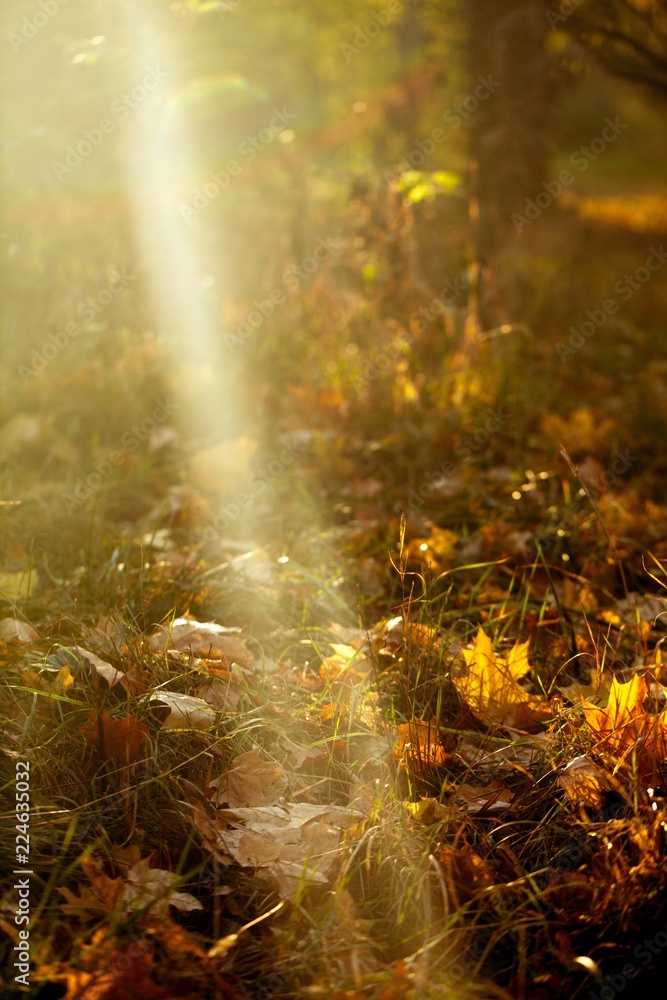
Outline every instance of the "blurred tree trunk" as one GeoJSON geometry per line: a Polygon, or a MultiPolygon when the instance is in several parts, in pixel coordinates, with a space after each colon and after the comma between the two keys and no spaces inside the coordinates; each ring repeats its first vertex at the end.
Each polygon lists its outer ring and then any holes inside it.
{"type": "Polygon", "coordinates": [[[484,328],[503,322],[502,305],[494,301],[494,288],[500,276],[494,274],[499,253],[513,235],[512,214],[524,208],[526,198],[533,197],[548,177],[547,168],[552,136],[551,123],[561,75],[545,47],[545,38],[550,29],[542,2],[532,0],[466,0],[464,11],[468,34],[468,70],[470,93],[474,94],[480,78],[493,81],[494,89],[471,115],[469,123],[473,220],[476,229],[474,250],[477,261],[479,323],[484,328]]]}

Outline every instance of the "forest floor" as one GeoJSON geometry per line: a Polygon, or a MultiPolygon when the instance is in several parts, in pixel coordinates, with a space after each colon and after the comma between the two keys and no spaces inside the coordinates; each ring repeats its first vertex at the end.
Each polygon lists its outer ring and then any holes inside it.
{"type": "MultiPolygon", "coordinates": [[[[340,262],[323,272],[246,356],[245,394],[253,415],[241,436],[213,444],[183,440],[159,343],[110,333],[104,353],[23,381],[3,410],[0,648],[2,781],[8,796],[2,867],[29,871],[30,938],[16,922],[17,897],[9,882],[0,907],[5,995],[92,1000],[327,997],[335,1000],[608,997],[663,981],[667,943],[665,843],[667,828],[667,669],[661,654],[667,619],[667,507],[664,503],[667,343],[659,337],[657,276],[636,293],[632,320],[605,318],[577,341],[558,324],[459,332],[437,318],[418,334],[382,304],[396,289],[335,297],[340,262]],[[30,988],[20,989],[13,964],[29,946],[30,988]]],[[[627,248],[614,251],[613,275],[635,272],[661,244],[640,225],[627,248]]],[[[604,302],[605,273],[585,298],[578,327],[604,302]]],[[[554,303],[566,277],[550,289],[554,303]]]]}

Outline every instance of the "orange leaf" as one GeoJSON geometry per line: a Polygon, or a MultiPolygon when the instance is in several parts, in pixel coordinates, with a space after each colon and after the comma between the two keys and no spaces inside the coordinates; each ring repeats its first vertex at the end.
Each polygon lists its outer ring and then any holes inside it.
{"type": "Polygon", "coordinates": [[[64,1000],[135,1000],[140,997],[144,1000],[169,1000],[179,995],[185,995],[179,990],[160,986],[153,981],[150,974],[152,962],[152,955],[146,942],[133,942],[127,948],[113,953],[104,967],[92,975],[78,970],[71,970],[67,976],[67,993],[64,1000]]]}
{"type": "Polygon", "coordinates": [[[598,738],[598,747],[619,758],[634,749],[643,772],[652,769],[658,761],[667,756],[667,708],[659,715],[647,713],[644,709],[644,702],[649,691],[649,686],[644,676],[636,675],[629,681],[622,684],[615,677],[611,685],[607,708],[599,708],[582,698],[582,705],[587,725],[598,738]]]}
{"type": "Polygon", "coordinates": [[[395,728],[400,741],[400,755],[408,758],[413,766],[419,769],[431,767],[444,763],[448,755],[439,738],[437,721],[426,722],[414,719],[395,728]]]}
{"type": "Polygon", "coordinates": [[[81,861],[81,866],[91,885],[95,894],[102,902],[109,912],[114,910],[120,893],[123,887],[123,881],[121,877],[113,879],[107,876],[104,872],[100,862],[88,856],[84,856],[81,861]]]}
{"type": "Polygon", "coordinates": [[[140,758],[146,740],[150,734],[149,728],[135,717],[129,715],[124,719],[116,719],[106,712],[99,712],[94,710],[88,715],[85,725],[79,729],[86,739],[97,746],[105,757],[115,760],[118,764],[127,765],[134,763],[140,758]]]}
{"type": "Polygon", "coordinates": [[[160,626],[157,631],[149,640],[152,647],[160,651],[165,650],[188,651],[200,657],[221,660],[225,666],[229,667],[234,663],[250,668],[254,662],[254,656],[246,647],[247,639],[239,635],[237,629],[225,627],[213,622],[202,623],[186,616],[177,619],[164,626],[160,626]]]}

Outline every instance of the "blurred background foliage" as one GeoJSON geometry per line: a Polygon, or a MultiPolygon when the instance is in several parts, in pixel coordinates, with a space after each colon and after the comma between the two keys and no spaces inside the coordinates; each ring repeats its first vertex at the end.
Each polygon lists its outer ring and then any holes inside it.
{"type": "MultiPolygon", "coordinates": [[[[665,279],[658,273],[567,366],[559,362],[554,347],[603,300],[626,270],[634,270],[665,232],[665,4],[659,0],[529,0],[395,0],[382,6],[367,0],[344,6],[327,0],[142,0],[142,4],[52,3],[43,17],[29,0],[12,0],[3,6],[3,237],[2,418],[49,409],[48,459],[65,479],[75,477],[102,445],[115,446],[132,417],[153,406],[159,389],[184,381],[206,393],[206,367],[183,350],[181,365],[164,353],[164,332],[150,292],[150,264],[137,238],[136,208],[126,166],[135,113],[125,100],[150,67],[141,64],[137,42],[143,34],[169,56],[164,78],[144,101],[165,154],[174,242],[197,241],[198,295],[214,319],[221,341],[276,289],[287,298],[233,354],[236,422],[209,429],[212,439],[281,426],[322,423],[340,431],[350,419],[370,437],[414,423],[430,451],[450,448],[449,432],[480,407],[504,400],[516,415],[516,448],[527,448],[539,438],[538,413],[580,402],[582,390],[613,416],[623,409],[637,444],[652,448],[652,422],[667,415],[661,385],[667,359],[661,337],[665,279]],[[519,231],[514,221],[561,171],[571,169],[574,181],[519,231]],[[46,342],[73,320],[81,327],[40,376],[24,374],[46,342]],[[625,125],[615,141],[574,171],[571,156],[600,136],[607,118],[625,125]],[[114,127],[73,169],[62,170],[67,152],[106,117],[114,127]],[[132,276],[104,308],[82,306],[123,273],[132,276]],[[338,246],[311,274],[297,270],[328,239],[338,246]],[[372,380],[362,374],[379,350],[393,358],[388,370],[372,380]],[[224,187],[213,179],[236,158],[242,169],[224,187]],[[619,402],[617,388],[625,367],[637,390],[619,402]],[[279,110],[286,118],[269,141],[258,139],[279,110]],[[204,207],[188,220],[185,208],[208,186],[204,207]],[[489,97],[474,98],[479,79],[497,81],[489,97]]],[[[5,466],[18,449],[4,446],[5,466]]]]}

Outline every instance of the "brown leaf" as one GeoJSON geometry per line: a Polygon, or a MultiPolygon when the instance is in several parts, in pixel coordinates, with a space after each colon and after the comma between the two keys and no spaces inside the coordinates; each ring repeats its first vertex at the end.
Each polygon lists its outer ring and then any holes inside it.
{"type": "Polygon", "coordinates": [[[110,687],[114,687],[118,683],[124,680],[125,676],[123,672],[115,668],[110,664],[95,654],[79,646],[75,646],[74,649],[80,658],[88,661],[91,667],[96,673],[107,681],[110,687]]]}
{"type": "Polygon", "coordinates": [[[288,802],[278,805],[218,810],[217,819],[212,822],[198,809],[195,813],[195,823],[206,843],[210,845],[223,863],[229,863],[232,859],[241,866],[255,868],[276,879],[283,898],[295,899],[300,883],[326,883],[336,860],[340,841],[340,830],[358,820],[360,815],[350,808],[344,809],[333,806],[288,802]]]}
{"type": "Polygon", "coordinates": [[[437,720],[432,718],[431,722],[420,720],[412,720],[396,727],[396,733],[399,738],[398,757],[408,761],[410,766],[419,770],[436,766],[444,763],[448,757],[448,753],[442,745],[439,737],[437,720]]]}
{"type": "Polygon", "coordinates": [[[147,908],[153,913],[166,915],[169,905],[185,912],[203,909],[202,905],[192,894],[176,892],[173,886],[179,883],[179,878],[169,871],[150,867],[148,857],[132,866],[127,874],[127,879],[121,892],[120,901],[125,912],[147,908]]]}
{"type": "Polygon", "coordinates": [[[569,799],[576,804],[580,804],[595,811],[599,810],[602,804],[602,792],[614,788],[612,783],[603,769],[597,765],[585,754],[570,761],[558,777],[558,783],[565,791],[569,799]]]}
{"type": "Polygon", "coordinates": [[[0,619],[0,640],[10,644],[27,645],[37,641],[39,638],[39,633],[29,624],[18,619],[9,617],[0,619]]]}
{"type": "Polygon", "coordinates": [[[163,705],[169,707],[169,713],[162,723],[161,728],[170,730],[175,729],[185,730],[189,729],[206,730],[211,728],[216,723],[216,713],[209,703],[202,699],[177,692],[171,692],[159,690],[149,696],[150,703],[163,705]]]}
{"type": "MultiPolygon", "coordinates": [[[[110,909],[108,903],[88,887],[82,887],[78,896],[66,886],[56,888],[67,901],[60,904],[60,909],[65,913],[82,921],[96,919],[101,915],[107,915],[110,909]]],[[[119,883],[118,888],[122,888],[122,879],[109,880],[109,883],[119,883]]]]}
{"type": "Polygon", "coordinates": [[[81,861],[81,866],[92,888],[82,887],[79,897],[66,887],[60,887],[58,891],[65,897],[66,902],[60,906],[64,912],[85,919],[115,911],[123,885],[123,879],[119,877],[112,879],[105,874],[100,863],[93,858],[84,856],[81,861]]]}
{"type": "Polygon", "coordinates": [[[123,719],[115,719],[108,713],[94,710],[89,713],[86,722],[80,731],[86,739],[100,749],[104,756],[113,760],[122,765],[131,765],[141,758],[145,743],[151,733],[148,727],[136,717],[128,715],[123,719]]]}
{"type": "Polygon", "coordinates": [[[569,452],[574,454],[584,452],[603,454],[608,447],[616,427],[616,421],[610,418],[602,418],[589,407],[580,407],[564,418],[554,413],[546,414],[541,420],[543,434],[555,443],[562,443],[569,452]]]}
{"type": "Polygon", "coordinates": [[[667,708],[659,715],[646,712],[643,704],[650,690],[646,678],[637,674],[629,681],[623,684],[614,678],[611,685],[607,707],[601,708],[582,699],[584,715],[588,726],[598,739],[596,749],[609,753],[618,759],[631,755],[635,755],[643,774],[652,773],[660,761],[667,756],[667,708]]]}
{"type": "Polygon", "coordinates": [[[165,650],[170,649],[179,651],[188,650],[206,658],[223,660],[229,667],[234,662],[250,668],[254,662],[254,656],[246,647],[247,639],[237,634],[239,630],[225,627],[213,622],[202,623],[186,617],[177,619],[165,626],[160,626],[158,630],[149,640],[152,647],[157,650],[165,650]]]}
{"type": "Polygon", "coordinates": [[[228,770],[219,778],[212,781],[210,787],[216,791],[215,802],[219,805],[226,805],[230,807],[270,805],[276,802],[282,794],[287,780],[287,774],[280,765],[275,762],[264,760],[258,747],[256,747],[236,758],[228,770]]]}
{"type": "Polygon", "coordinates": [[[134,942],[126,948],[113,953],[103,968],[92,974],[78,970],[69,970],[67,977],[67,993],[64,1000],[135,1000],[140,997],[144,1000],[173,1000],[174,997],[186,995],[186,989],[184,985],[177,988],[160,986],[150,976],[153,959],[151,948],[146,942],[134,942]]]}
{"type": "Polygon", "coordinates": [[[502,810],[509,807],[513,798],[513,793],[499,779],[493,779],[489,784],[483,787],[476,786],[466,783],[462,783],[455,788],[454,801],[458,801],[465,806],[469,813],[476,813],[483,810],[494,811],[502,810]]]}

